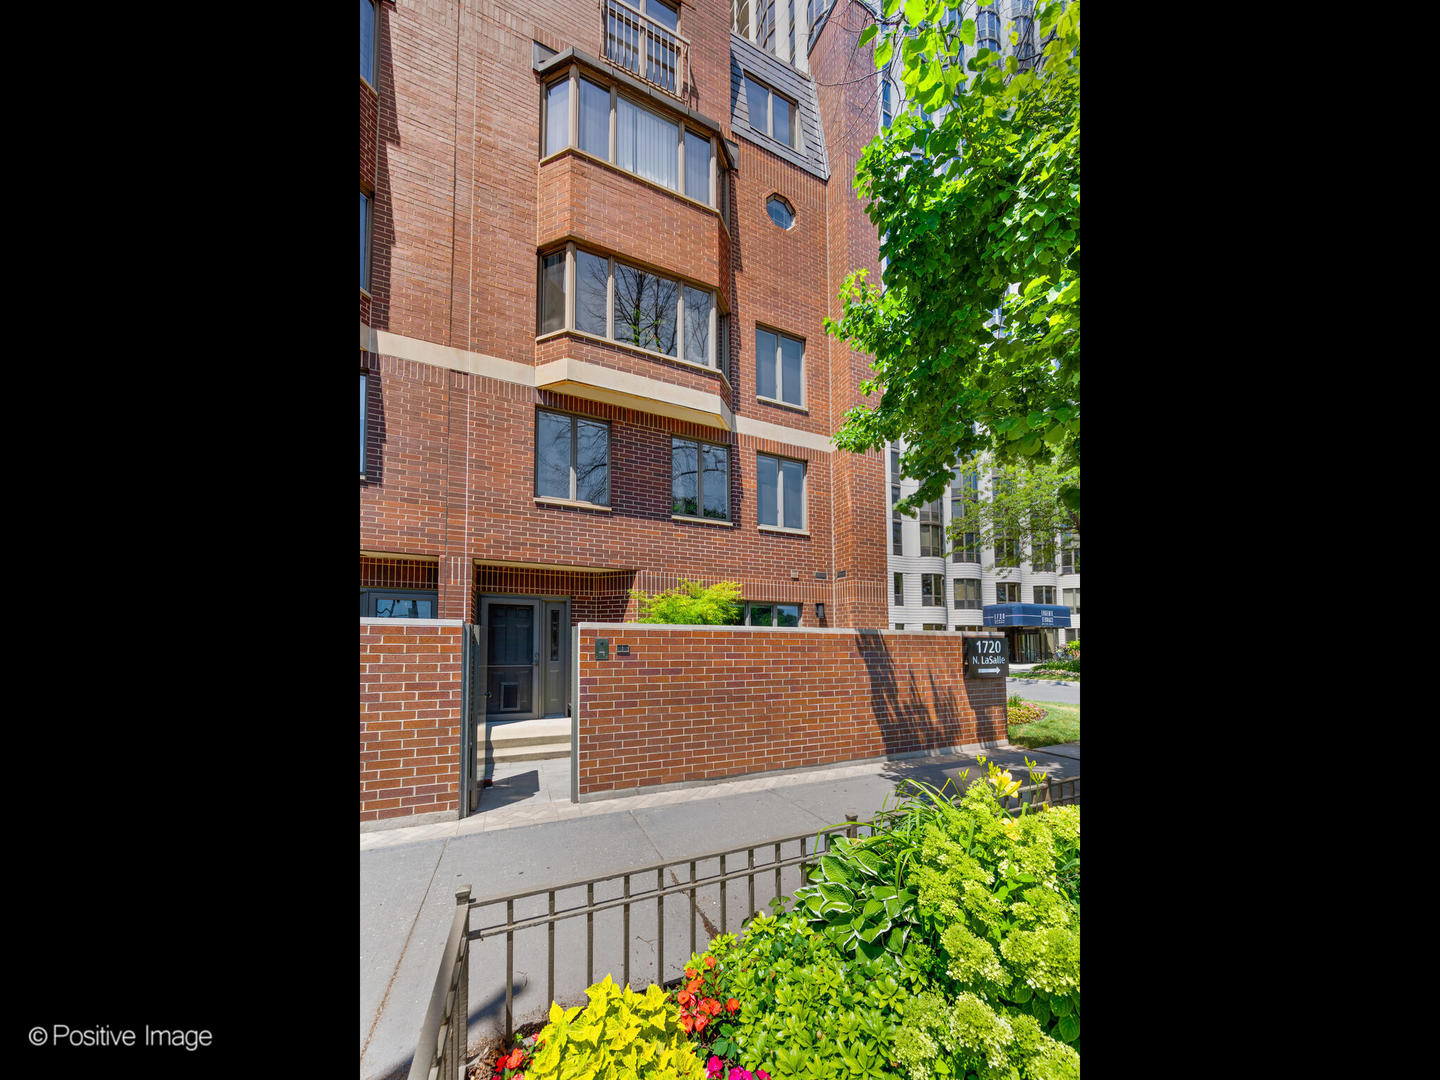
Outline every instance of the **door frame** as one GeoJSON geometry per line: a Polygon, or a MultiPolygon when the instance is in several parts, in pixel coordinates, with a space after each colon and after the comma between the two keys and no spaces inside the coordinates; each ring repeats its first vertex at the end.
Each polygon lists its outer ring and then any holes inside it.
{"type": "MultiPolygon", "coordinates": [[[[482,713],[487,723],[501,723],[513,720],[530,720],[546,716],[544,669],[546,665],[543,643],[543,614],[547,603],[564,603],[562,647],[568,650],[571,610],[571,598],[563,595],[541,594],[498,594],[484,593],[477,598],[477,624],[485,629],[487,642],[489,634],[488,610],[490,603],[515,604],[530,604],[535,612],[531,647],[532,655],[540,658],[532,663],[531,710],[523,713],[482,713]]],[[[571,691],[568,675],[563,679],[564,687],[563,696],[567,712],[570,704],[571,691]]],[[[565,710],[555,715],[567,715],[565,710]]]]}

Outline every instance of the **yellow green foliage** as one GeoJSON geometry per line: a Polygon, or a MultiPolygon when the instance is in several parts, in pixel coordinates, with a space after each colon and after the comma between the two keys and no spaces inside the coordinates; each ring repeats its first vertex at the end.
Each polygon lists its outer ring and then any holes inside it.
{"type": "Polygon", "coordinates": [[[651,985],[643,995],[616,985],[608,974],[603,981],[589,988],[589,1005],[564,1009],[552,1003],[548,1023],[536,1040],[539,1047],[526,1071],[528,1080],[704,1080],[705,1070],[680,1026],[677,1013],[659,986],[651,985]]]}

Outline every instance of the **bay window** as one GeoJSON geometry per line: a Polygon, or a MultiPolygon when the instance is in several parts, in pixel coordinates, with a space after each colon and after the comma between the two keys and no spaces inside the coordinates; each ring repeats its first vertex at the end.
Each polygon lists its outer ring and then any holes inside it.
{"type": "Polygon", "coordinates": [[[709,368],[718,366],[717,327],[720,318],[714,292],[633,267],[614,258],[586,251],[571,243],[564,248],[540,256],[538,334],[570,330],[593,335],[709,368]],[[573,289],[573,309],[566,301],[573,289]]]}
{"type": "Polygon", "coordinates": [[[578,68],[571,68],[568,74],[546,85],[542,94],[542,158],[572,147],[710,207],[720,208],[724,174],[717,175],[717,147],[711,134],[693,131],[678,120],[655,111],[609,87],[580,75],[578,68]],[[572,116],[572,94],[576,103],[572,116]]]}

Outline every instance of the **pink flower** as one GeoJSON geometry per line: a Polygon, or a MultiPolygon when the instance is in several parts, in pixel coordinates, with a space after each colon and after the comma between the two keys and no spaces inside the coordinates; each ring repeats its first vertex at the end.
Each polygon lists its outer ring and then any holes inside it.
{"type": "Polygon", "coordinates": [[[729,1076],[729,1080],[753,1080],[752,1074],[747,1070],[745,1070],[738,1066],[736,1066],[731,1069],[729,1076]]]}
{"type": "Polygon", "coordinates": [[[707,1076],[708,1080],[715,1080],[723,1070],[723,1063],[719,1057],[712,1055],[707,1064],[707,1076]]]}
{"type": "Polygon", "coordinates": [[[756,1069],[755,1076],[756,1080],[770,1080],[770,1075],[763,1070],[756,1069]]]}

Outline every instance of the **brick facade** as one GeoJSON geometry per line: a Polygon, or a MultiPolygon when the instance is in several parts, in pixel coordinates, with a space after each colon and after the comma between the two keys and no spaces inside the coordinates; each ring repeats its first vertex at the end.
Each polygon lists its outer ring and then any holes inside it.
{"type": "Polygon", "coordinates": [[[362,619],[360,638],[360,788],[360,821],[365,821],[458,809],[461,678],[461,627],[437,625],[432,621],[362,619]]]}
{"type": "MultiPolygon", "coordinates": [[[[657,591],[687,579],[740,581],[747,601],[801,603],[801,627],[886,627],[888,599],[885,468],[881,455],[837,453],[827,442],[859,395],[868,361],[825,334],[844,275],[857,266],[878,267],[877,237],[851,187],[856,159],[876,128],[875,80],[860,77],[855,46],[865,9],[853,0],[838,3],[807,58],[829,175],[790,162],[733,114],[728,0],[688,0],[680,6],[681,32],[690,42],[689,85],[683,100],[629,88],[606,61],[600,9],[566,0],[379,0],[374,87],[361,84],[361,186],[371,197],[370,295],[361,297],[362,370],[367,373],[366,460],[360,494],[361,551],[433,562],[440,620],[474,620],[483,594],[568,596],[572,623],[635,617],[630,588],[657,591]],[[570,331],[537,335],[539,257],[568,243],[715,293],[729,352],[715,371],[570,331]],[[572,148],[542,157],[541,107],[544,86],[574,62],[588,79],[616,85],[651,110],[724,141],[726,215],[572,148]],[[536,501],[535,433],[539,407],[608,421],[611,501],[607,510],[536,501]],[[729,524],[676,520],[671,513],[671,439],[677,435],[729,448],[729,524]],[[758,525],[757,454],[806,462],[805,533],[764,532],[758,525]],[[756,326],[804,340],[804,405],[794,409],[757,398],[756,326]],[[646,399],[546,388],[540,374],[570,364],[643,385],[646,399]],[[765,209],[771,194],[781,194],[796,211],[793,228],[778,228],[765,209]],[[576,51],[543,74],[534,70],[538,56],[576,51]],[[715,408],[684,413],[679,399],[715,402],[715,408]]],[[[414,791],[361,802],[376,816],[415,810],[432,792],[414,791]]],[[[370,731],[390,701],[364,698],[361,731],[370,731]]]]}
{"type": "Polygon", "coordinates": [[[849,631],[669,627],[629,624],[579,626],[579,793],[582,798],[668,784],[709,781],[780,768],[809,767],[1001,741],[1006,737],[1005,679],[963,679],[964,634],[849,631]],[[608,638],[610,660],[595,659],[595,639],[608,638]]]}

